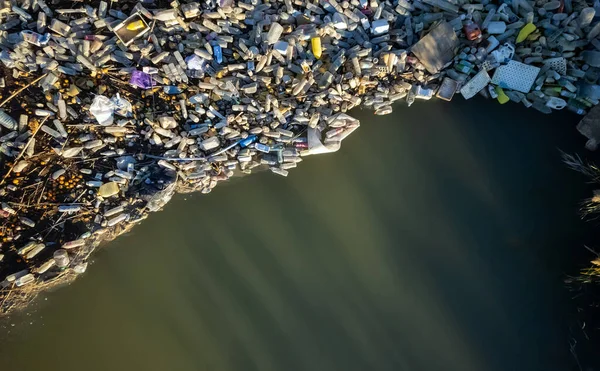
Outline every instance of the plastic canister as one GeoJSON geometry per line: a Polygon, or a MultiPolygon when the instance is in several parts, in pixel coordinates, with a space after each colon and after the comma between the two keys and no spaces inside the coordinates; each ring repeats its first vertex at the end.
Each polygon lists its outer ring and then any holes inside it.
{"type": "Polygon", "coordinates": [[[556,110],[560,110],[564,109],[567,105],[566,101],[560,98],[556,97],[550,97],[546,103],[546,106],[556,110]]]}

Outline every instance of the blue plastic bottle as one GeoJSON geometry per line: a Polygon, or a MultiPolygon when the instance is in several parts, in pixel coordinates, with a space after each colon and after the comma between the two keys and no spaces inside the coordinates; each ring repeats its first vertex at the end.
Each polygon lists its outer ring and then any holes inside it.
{"type": "Polygon", "coordinates": [[[270,147],[267,145],[260,143],[256,143],[255,145],[255,149],[261,152],[268,153],[270,152],[270,147]]]}
{"type": "Polygon", "coordinates": [[[213,47],[213,51],[215,58],[215,59],[218,64],[222,63],[223,59],[222,54],[222,50],[220,45],[214,45],[213,47]]]}
{"type": "Polygon", "coordinates": [[[244,148],[248,146],[257,140],[257,136],[255,135],[249,135],[247,138],[243,139],[239,142],[240,146],[240,147],[244,148]]]}

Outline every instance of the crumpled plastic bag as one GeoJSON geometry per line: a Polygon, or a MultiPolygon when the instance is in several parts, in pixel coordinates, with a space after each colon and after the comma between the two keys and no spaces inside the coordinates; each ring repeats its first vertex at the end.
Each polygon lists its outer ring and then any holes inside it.
{"type": "Polygon", "coordinates": [[[142,89],[149,89],[153,87],[154,83],[151,76],[144,72],[135,70],[137,71],[132,71],[132,75],[130,81],[129,81],[131,85],[138,87],[142,89]]]}
{"type": "Polygon", "coordinates": [[[194,54],[194,55],[189,56],[185,59],[188,69],[192,70],[205,71],[207,64],[208,64],[206,60],[194,54]]]}
{"type": "Polygon", "coordinates": [[[131,117],[132,115],[132,107],[131,103],[127,100],[121,97],[119,93],[117,93],[117,95],[111,99],[111,101],[114,105],[114,113],[124,117],[131,117]]]}
{"type": "Polygon", "coordinates": [[[111,99],[108,98],[102,95],[97,95],[93,101],[90,108],[90,112],[96,119],[101,126],[108,126],[113,124],[114,120],[114,113],[124,117],[131,117],[132,113],[132,106],[130,102],[122,97],[117,92],[117,95],[111,99]]]}
{"type": "Polygon", "coordinates": [[[307,128],[308,151],[307,155],[321,154],[335,152],[340,149],[342,141],[360,126],[360,121],[344,113],[339,113],[330,119],[328,125],[328,131],[325,136],[326,138],[322,140],[323,136],[322,132],[316,128],[307,128]]]}
{"type": "Polygon", "coordinates": [[[112,124],[114,119],[113,114],[116,106],[108,97],[101,95],[97,95],[94,99],[91,105],[90,109],[90,113],[95,117],[99,124],[103,126],[107,126],[112,124]]]}
{"type": "Polygon", "coordinates": [[[136,159],[132,156],[122,156],[115,159],[116,161],[117,168],[124,171],[129,171],[128,167],[130,166],[128,165],[132,165],[132,166],[136,164],[136,159]]]}

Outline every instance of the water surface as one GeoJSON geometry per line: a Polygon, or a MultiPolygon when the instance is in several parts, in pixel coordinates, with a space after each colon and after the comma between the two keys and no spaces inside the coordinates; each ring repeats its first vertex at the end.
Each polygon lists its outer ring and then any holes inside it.
{"type": "Polygon", "coordinates": [[[363,126],[344,142],[339,153],[308,158],[286,179],[266,172],[231,181],[207,195],[179,196],[164,209],[98,253],[88,272],[74,284],[47,295],[27,312],[11,317],[0,329],[0,355],[3,370],[119,371],[210,370],[226,371],[339,370],[449,370],[464,371],[547,370],[568,369],[572,364],[568,350],[567,316],[572,309],[561,280],[571,271],[589,228],[577,218],[577,204],[589,191],[579,175],[562,166],[558,149],[581,152],[585,139],[574,130],[577,117],[562,113],[549,117],[512,104],[502,106],[479,99],[467,102],[458,99],[450,104],[442,102],[416,103],[412,108],[398,107],[392,116],[376,117],[367,111],[355,112],[363,126]]]}

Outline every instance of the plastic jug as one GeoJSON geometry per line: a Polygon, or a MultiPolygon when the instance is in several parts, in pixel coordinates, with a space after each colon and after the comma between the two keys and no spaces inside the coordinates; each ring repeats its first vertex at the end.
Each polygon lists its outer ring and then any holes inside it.
{"type": "Polygon", "coordinates": [[[560,110],[564,109],[567,105],[566,101],[560,98],[554,97],[550,97],[546,103],[546,106],[556,110],[560,110]]]}

